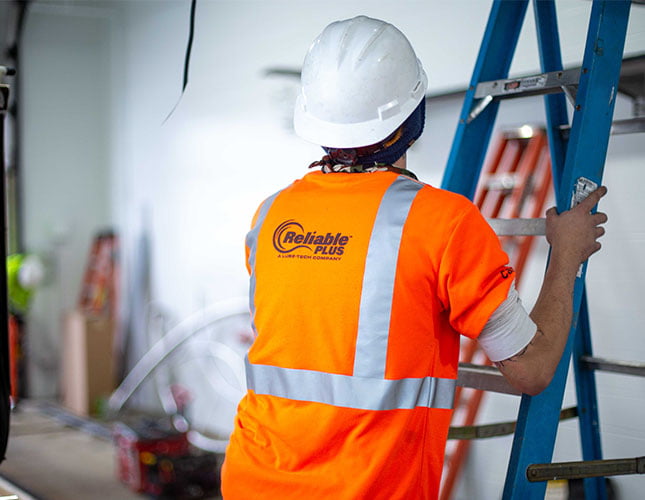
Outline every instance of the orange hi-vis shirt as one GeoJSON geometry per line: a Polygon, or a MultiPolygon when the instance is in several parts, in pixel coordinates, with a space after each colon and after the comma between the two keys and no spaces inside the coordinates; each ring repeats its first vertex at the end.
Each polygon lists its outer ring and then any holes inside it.
{"type": "Polygon", "coordinates": [[[266,200],[259,208],[247,239],[248,265],[251,277],[250,304],[256,338],[247,355],[248,392],[240,403],[222,472],[222,491],[225,499],[430,499],[438,494],[458,367],[459,334],[477,338],[490,315],[506,298],[512,282],[512,270],[497,238],[476,207],[464,197],[432,187],[390,171],[367,173],[310,173],[266,200]]]}

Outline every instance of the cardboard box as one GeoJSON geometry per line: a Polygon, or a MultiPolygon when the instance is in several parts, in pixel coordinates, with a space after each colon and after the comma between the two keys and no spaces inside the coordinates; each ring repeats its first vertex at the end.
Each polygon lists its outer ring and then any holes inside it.
{"type": "Polygon", "coordinates": [[[115,387],[115,363],[113,347],[114,337],[114,322],[111,318],[102,316],[91,316],[79,311],[71,311],[64,316],[61,362],[61,381],[62,403],[68,410],[80,416],[88,416],[97,413],[102,401],[109,397],[115,387]]]}

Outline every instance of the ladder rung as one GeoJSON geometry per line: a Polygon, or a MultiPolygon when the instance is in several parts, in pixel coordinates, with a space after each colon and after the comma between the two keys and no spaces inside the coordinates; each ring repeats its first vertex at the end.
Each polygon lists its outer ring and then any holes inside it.
{"type": "Polygon", "coordinates": [[[528,124],[523,125],[515,128],[505,129],[503,132],[503,138],[507,140],[513,140],[530,139],[534,137],[539,134],[545,134],[543,126],[532,125],[528,124]]]}
{"type": "Polygon", "coordinates": [[[614,135],[628,134],[635,133],[641,133],[645,132],[645,116],[628,119],[613,121],[610,134],[614,135]]]}
{"type": "MultiPolygon", "coordinates": [[[[620,135],[645,132],[645,116],[621,120],[617,120],[613,122],[610,131],[611,135],[620,135]]],[[[560,133],[564,139],[568,139],[570,131],[570,125],[560,126],[560,133]]]]}
{"type": "Polygon", "coordinates": [[[516,427],[516,421],[511,421],[507,422],[504,422],[492,424],[467,426],[452,426],[449,428],[448,439],[469,440],[503,436],[514,434],[516,427]]]}
{"type": "MultiPolygon", "coordinates": [[[[499,423],[465,426],[451,426],[449,429],[448,439],[466,440],[479,439],[483,439],[513,434],[515,432],[517,421],[508,421],[499,423]]],[[[577,417],[578,413],[577,407],[570,407],[560,411],[560,421],[577,417]]]]}
{"type": "Polygon", "coordinates": [[[542,218],[529,219],[515,218],[511,219],[489,218],[487,220],[490,225],[498,236],[525,236],[546,235],[546,219],[542,218]]]}
{"type": "Polygon", "coordinates": [[[498,369],[491,366],[484,366],[467,363],[460,363],[459,365],[457,385],[459,386],[472,388],[480,390],[517,395],[522,394],[510,385],[498,369]]]}
{"type": "Polygon", "coordinates": [[[517,174],[504,173],[502,174],[493,174],[489,175],[485,178],[484,183],[485,188],[489,190],[502,191],[509,191],[515,188],[518,184],[519,178],[517,174]]]}
{"type": "Polygon", "coordinates": [[[484,82],[480,82],[477,86],[475,93],[475,98],[484,98],[488,96],[495,98],[510,98],[523,96],[538,95],[561,92],[563,91],[563,87],[569,87],[576,86],[579,80],[580,68],[573,68],[571,69],[551,72],[511,79],[503,79],[484,82]]]}
{"type": "Polygon", "coordinates": [[[645,457],[632,458],[570,462],[555,463],[547,464],[533,464],[528,466],[526,472],[527,477],[530,482],[534,482],[563,479],[571,479],[619,475],[638,474],[645,474],[645,457]]]}
{"type": "Polygon", "coordinates": [[[587,356],[581,356],[580,361],[588,367],[586,368],[603,371],[626,374],[645,377],[645,363],[628,361],[619,361],[587,356]]]}

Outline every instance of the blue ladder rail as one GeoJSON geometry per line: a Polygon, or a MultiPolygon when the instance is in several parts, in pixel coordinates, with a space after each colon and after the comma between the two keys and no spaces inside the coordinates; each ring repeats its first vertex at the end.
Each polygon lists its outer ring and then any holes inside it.
{"type": "MultiPolygon", "coordinates": [[[[560,134],[560,126],[568,124],[567,108],[564,94],[545,95],[547,125],[558,211],[569,210],[579,180],[583,178],[584,184],[601,185],[617,90],[630,6],[630,0],[594,0],[592,8],[569,138],[565,141],[560,134]]],[[[499,106],[499,101],[484,102],[475,97],[477,84],[507,77],[529,0],[494,0],[469,88],[466,95],[441,187],[473,198],[499,106]]],[[[503,493],[503,499],[543,499],[545,494],[546,482],[530,483],[525,475],[529,464],[551,462],[570,358],[574,351],[576,360],[582,355],[591,355],[591,339],[584,285],[586,262],[576,282],[574,292],[574,315],[568,342],[551,384],[539,395],[534,397],[523,395],[503,493]]],[[[583,460],[602,459],[594,372],[574,362],[583,460]]],[[[561,71],[562,66],[555,6],[552,0],[533,0],[542,72],[561,71]]],[[[605,499],[604,478],[585,478],[585,494],[587,499],[605,499]]]]}

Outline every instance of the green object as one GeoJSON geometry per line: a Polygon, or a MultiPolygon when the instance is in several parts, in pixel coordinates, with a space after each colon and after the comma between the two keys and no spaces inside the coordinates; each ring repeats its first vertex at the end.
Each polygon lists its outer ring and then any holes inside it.
{"type": "Polygon", "coordinates": [[[19,273],[21,267],[26,256],[23,254],[12,254],[7,257],[7,282],[9,307],[11,314],[25,314],[29,308],[33,294],[34,289],[24,287],[20,284],[19,273]]]}

